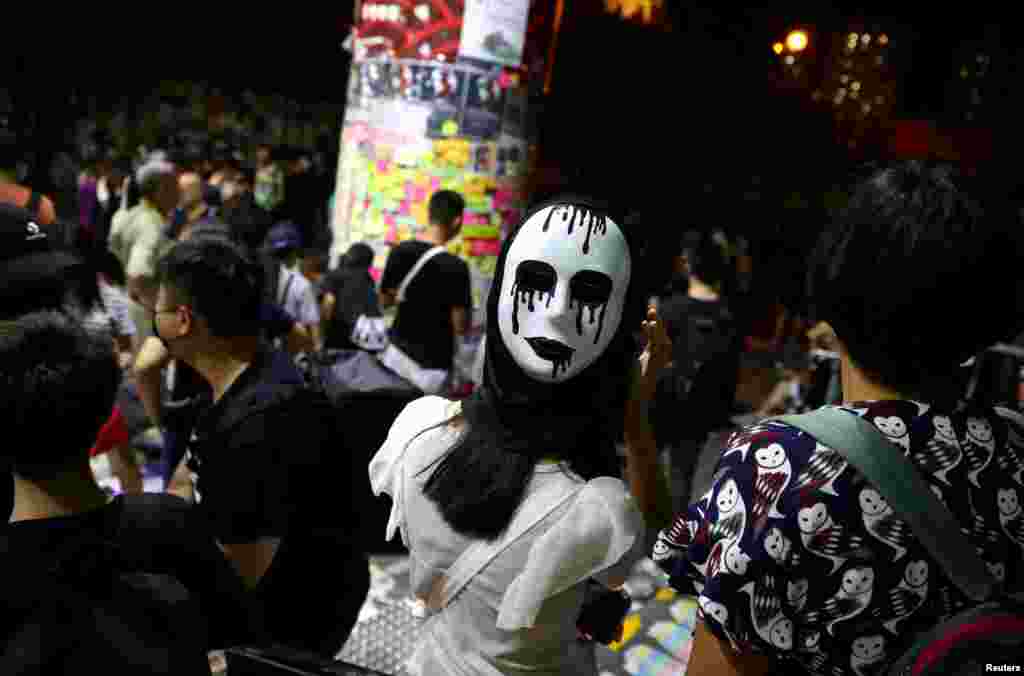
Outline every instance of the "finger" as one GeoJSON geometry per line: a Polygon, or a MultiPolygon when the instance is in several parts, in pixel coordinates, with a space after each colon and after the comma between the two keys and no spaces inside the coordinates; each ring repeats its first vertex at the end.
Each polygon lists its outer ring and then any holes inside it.
{"type": "Polygon", "coordinates": [[[647,313],[647,317],[649,321],[657,321],[658,316],[657,315],[657,311],[656,307],[652,305],[648,307],[647,313]]]}

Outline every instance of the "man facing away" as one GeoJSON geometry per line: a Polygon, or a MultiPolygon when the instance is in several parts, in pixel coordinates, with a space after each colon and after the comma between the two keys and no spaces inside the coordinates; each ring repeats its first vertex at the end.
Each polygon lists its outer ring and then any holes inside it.
{"type": "Polygon", "coordinates": [[[456,350],[456,338],[464,336],[468,327],[472,302],[470,276],[467,264],[459,258],[446,252],[440,253],[425,263],[405,290],[403,299],[398,297],[403,281],[420,259],[436,247],[445,245],[458,235],[462,226],[465,201],[459,194],[451,191],[439,191],[432,196],[429,205],[430,225],[420,239],[403,242],[394,248],[389,255],[380,285],[379,299],[382,307],[399,306],[391,337],[392,344],[423,369],[452,372],[456,350]]]}

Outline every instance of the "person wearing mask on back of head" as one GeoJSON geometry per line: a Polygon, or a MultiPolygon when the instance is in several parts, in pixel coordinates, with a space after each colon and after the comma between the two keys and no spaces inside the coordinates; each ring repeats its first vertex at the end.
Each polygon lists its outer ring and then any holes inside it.
{"type": "Polygon", "coordinates": [[[144,307],[151,307],[156,293],[154,277],[156,261],[169,244],[166,232],[171,217],[178,204],[180,191],[175,166],[165,159],[155,158],[146,162],[135,174],[141,197],[140,203],[133,208],[117,213],[113,219],[108,242],[109,249],[117,256],[124,269],[129,296],[132,300],[132,317],[143,339],[153,334],[144,307]]]}

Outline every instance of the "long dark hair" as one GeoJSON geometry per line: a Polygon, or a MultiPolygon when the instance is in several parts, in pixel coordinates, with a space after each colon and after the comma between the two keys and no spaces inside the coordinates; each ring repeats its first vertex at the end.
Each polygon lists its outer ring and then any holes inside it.
{"type": "Polygon", "coordinates": [[[559,457],[572,472],[587,480],[600,476],[621,476],[621,468],[614,445],[628,389],[628,378],[635,353],[633,333],[643,316],[646,294],[651,289],[642,259],[646,251],[636,223],[631,228],[605,206],[589,199],[569,196],[555,199],[533,208],[505,242],[497,263],[497,270],[487,302],[487,330],[484,384],[473,396],[463,402],[464,431],[454,447],[435,466],[423,490],[452,528],[465,536],[491,540],[501,536],[523,499],[538,460],[545,457],[559,457]],[[631,252],[632,270],[623,317],[611,342],[599,359],[568,381],[555,385],[532,380],[514,363],[498,329],[498,305],[509,247],[524,223],[543,208],[560,205],[574,207],[586,216],[610,216],[621,228],[631,252]]]}

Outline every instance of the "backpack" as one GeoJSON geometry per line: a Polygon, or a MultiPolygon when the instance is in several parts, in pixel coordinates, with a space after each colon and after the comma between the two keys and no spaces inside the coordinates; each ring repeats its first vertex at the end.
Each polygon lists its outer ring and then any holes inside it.
{"type": "MultiPolygon", "coordinates": [[[[0,673],[20,676],[76,673],[98,665],[117,672],[191,676],[210,673],[207,651],[207,632],[200,607],[180,581],[131,556],[109,534],[90,533],[65,541],[56,556],[11,551],[6,540],[0,541],[0,555],[5,561],[5,575],[0,585],[4,606],[0,619],[0,673]]],[[[147,519],[146,506],[125,501],[124,518],[147,519]]]]}
{"type": "Polygon", "coordinates": [[[953,516],[931,491],[914,466],[872,425],[855,414],[831,407],[805,414],[773,418],[809,433],[818,441],[839,453],[874,485],[942,568],[952,583],[978,605],[960,612],[917,636],[910,648],[891,665],[887,673],[891,676],[964,676],[987,673],[986,665],[1020,665],[1024,659],[1024,594],[1002,589],[964,535],[953,516]]]}

